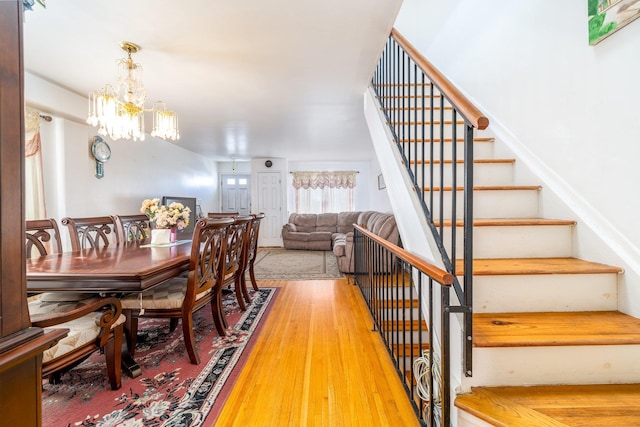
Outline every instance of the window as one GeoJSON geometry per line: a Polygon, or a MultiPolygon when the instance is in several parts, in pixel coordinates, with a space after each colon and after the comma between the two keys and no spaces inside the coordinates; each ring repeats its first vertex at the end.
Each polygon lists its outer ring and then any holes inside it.
{"type": "Polygon", "coordinates": [[[299,213],[317,213],[351,211],[353,210],[353,195],[356,184],[356,171],[304,171],[302,172],[292,172],[293,176],[292,184],[295,190],[295,211],[299,213]]]}

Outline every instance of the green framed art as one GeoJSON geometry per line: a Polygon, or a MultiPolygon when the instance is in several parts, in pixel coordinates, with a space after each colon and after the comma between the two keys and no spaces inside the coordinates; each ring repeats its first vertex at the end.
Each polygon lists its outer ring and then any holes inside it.
{"type": "Polygon", "coordinates": [[[640,0],[588,0],[588,8],[589,44],[594,45],[625,26],[640,17],[640,0]]]}

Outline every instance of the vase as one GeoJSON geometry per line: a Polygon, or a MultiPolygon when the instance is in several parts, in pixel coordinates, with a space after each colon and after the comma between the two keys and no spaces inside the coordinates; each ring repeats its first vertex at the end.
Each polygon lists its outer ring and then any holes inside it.
{"type": "Polygon", "coordinates": [[[173,243],[177,241],[177,228],[175,227],[171,227],[170,230],[170,243],[173,243]]]}
{"type": "Polygon", "coordinates": [[[151,229],[151,244],[167,244],[171,242],[171,229],[151,229]]]}

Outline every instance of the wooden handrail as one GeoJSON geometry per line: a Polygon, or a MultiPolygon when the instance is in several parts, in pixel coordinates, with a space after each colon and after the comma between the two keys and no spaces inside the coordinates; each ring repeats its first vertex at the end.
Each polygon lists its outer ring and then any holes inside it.
{"type": "Polygon", "coordinates": [[[450,286],[454,280],[454,276],[451,274],[428,262],[417,256],[412,254],[382,238],[367,230],[355,224],[354,223],[354,228],[388,250],[397,257],[407,262],[437,282],[445,286],[450,286]]]}
{"type": "Polygon", "coordinates": [[[451,103],[469,122],[474,127],[481,130],[486,129],[489,124],[489,119],[474,105],[438,70],[409,42],[393,27],[391,34],[397,42],[407,53],[417,65],[429,78],[447,98],[451,103]]]}

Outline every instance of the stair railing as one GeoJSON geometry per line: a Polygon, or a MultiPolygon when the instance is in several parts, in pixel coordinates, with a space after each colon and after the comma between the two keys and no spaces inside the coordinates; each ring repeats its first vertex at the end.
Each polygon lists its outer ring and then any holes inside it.
{"type": "Polygon", "coordinates": [[[445,269],[455,277],[452,286],[457,301],[451,301],[450,291],[442,292],[441,299],[445,336],[441,337],[442,345],[448,347],[450,314],[462,312],[463,362],[465,376],[472,376],[472,349],[473,247],[474,131],[486,129],[490,122],[467,98],[411,45],[397,30],[393,28],[372,78],[372,85],[409,176],[422,206],[426,220],[439,250],[445,269]],[[458,246],[458,227],[462,227],[462,251],[458,246]],[[460,144],[463,156],[459,156],[460,144]],[[458,184],[462,174],[462,185],[458,184]]]}
{"type": "Polygon", "coordinates": [[[450,396],[448,370],[444,368],[448,363],[449,355],[445,346],[438,346],[434,332],[439,324],[434,317],[435,298],[438,287],[448,288],[454,281],[453,275],[421,259],[399,247],[356,225],[354,229],[354,278],[371,312],[374,324],[383,339],[415,411],[424,426],[450,425],[450,396]],[[423,315],[422,306],[426,303],[427,317],[423,315]]]}

